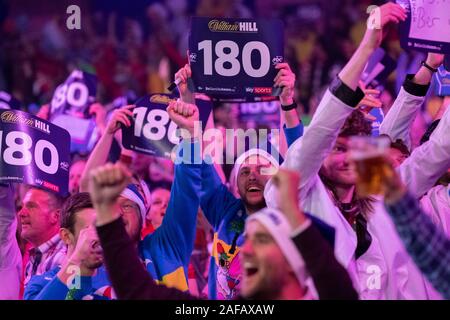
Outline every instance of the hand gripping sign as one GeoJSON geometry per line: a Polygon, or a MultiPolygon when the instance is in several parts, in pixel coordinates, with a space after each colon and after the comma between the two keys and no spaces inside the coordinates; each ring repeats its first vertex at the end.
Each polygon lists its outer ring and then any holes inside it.
{"type": "Polygon", "coordinates": [[[411,49],[428,52],[446,53],[450,53],[450,0],[397,0],[397,3],[407,10],[408,14],[407,20],[400,24],[401,44],[404,49],[411,49]]]}
{"type": "MultiPolygon", "coordinates": [[[[122,127],[122,138],[123,146],[127,149],[146,154],[170,158],[172,150],[181,141],[177,133],[177,125],[171,121],[166,109],[170,101],[176,100],[176,97],[166,94],[153,94],[142,98],[137,101],[133,110],[134,116],[131,127],[122,127]]],[[[196,99],[196,104],[199,109],[199,117],[202,124],[202,129],[204,129],[212,108],[211,102],[196,99]]]]}
{"type": "Polygon", "coordinates": [[[66,195],[68,191],[69,165],[70,159],[70,136],[67,131],[59,127],[25,112],[14,110],[0,110],[0,182],[9,182],[24,183],[40,187],[44,189],[58,193],[62,195],[66,195]]]}
{"type": "Polygon", "coordinates": [[[189,59],[192,70],[192,77],[196,92],[203,93],[213,97],[256,97],[278,95],[281,91],[273,88],[273,80],[277,73],[274,65],[284,61],[284,40],[283,25],[280,20],[272,19],[234,19],[194,17],[191,20],[191,27],[189,39],[189,59]]]}

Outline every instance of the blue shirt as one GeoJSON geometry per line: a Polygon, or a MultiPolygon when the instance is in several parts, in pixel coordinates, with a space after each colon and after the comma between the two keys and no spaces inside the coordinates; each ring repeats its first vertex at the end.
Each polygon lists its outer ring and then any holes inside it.
{"type": "MultiPolygon", "coordinates": [[[[242,278],[239,260],[239,251],[244,242],[243,233],[247,216],[246,210],[243,201],[235,197],[222,182],[212,165],[203,162],[201,172],[202,184],[202,188],[200,196],[200,205],[206,217],[214,230],[214,238],[208,280],[208,295],[210,299],[224,299],[229,300],[235,298],[240,290],[241,276],[242,278]]],[[[289,146],[303,134],[303,125],[301,124],[293,128],[283,128],[285,133],[286,139],[289,146]]]]}
{"type": "MultiPolygon", "coordinates": [[[[62,267],[58,266],[41,275],[32,276],[25,290],[24,295],[24,300],[109,300],[114,298],[114,294],[107,276],[106,270],[103,266],[97,269],[97,271],[95,275],[91,277],[87,276],[80,276],[79,287],[71,289],[56,276],[62,267]]],[[[77,284],[75,280],[71,283],[76,286],[77,284]]]]}

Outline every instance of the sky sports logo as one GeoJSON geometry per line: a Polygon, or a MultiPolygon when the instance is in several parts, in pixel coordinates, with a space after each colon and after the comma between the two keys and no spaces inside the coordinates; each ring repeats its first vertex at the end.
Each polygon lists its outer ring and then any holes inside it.
{"type": "Polygon", "coordinates": [[[36,178],[35,181],[36,184],[49,189],[57,193],[60,191],[60,190],[59,186],[53,184],[49,182],[45,181],[41,179],[36,178]]]}
{"type": "Polygon", "coordinates": [[[272,87],[246,87],[245,90],[247,93],[260,94],[265,94],[263,95],[270,94],[268,95],[272,94],[272,87]]]}

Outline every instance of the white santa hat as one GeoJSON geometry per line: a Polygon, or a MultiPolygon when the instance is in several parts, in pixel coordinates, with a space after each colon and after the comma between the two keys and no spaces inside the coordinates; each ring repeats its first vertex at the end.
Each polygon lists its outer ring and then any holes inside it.
{"type": "Polygon", "coordinates": [[[265,208],[249,216],[246,221],[246,225],[252,221],[256,221],[262,224],[272,236],[294,272],[301,287],[304,288],[308,285],[307,281],[309,277],[303,258],[298,250],[291,237],[292,229],[284,214],[273,208],[265,208]]]}
{"type": "MultiPolygon", "coordinates": [[[[237,182],[237,179],[239,171],[241,166],[245,161],[247,159],[252,156],[256,156],[255,155],[263,157],[266,159],[277,169],[279,168],[279,160],[278,160],[272,155],[266,151],[262,149],[257,148],[253,148],[246,151],[243,153],[237,158],[233,168],[234,176],[235,181],[237,182]]],[[[267,174],[273,174],[276,172],[270,172],[270,169],[268,169],[267,174]]],[[[261,172],[262,175],[265,172],[261,172]]]]}

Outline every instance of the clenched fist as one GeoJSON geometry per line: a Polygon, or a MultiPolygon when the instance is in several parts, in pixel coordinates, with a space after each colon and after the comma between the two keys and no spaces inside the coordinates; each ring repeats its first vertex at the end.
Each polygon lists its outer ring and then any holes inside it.
{"type": "Polygon", "coordinates": [[[187,103],[180,101],[173,101],[168,104],[167,111],[171,120],[177,124],[179,128],[184,129],[182,133],[183,138],[192,138],[196,137],[200,134],[199,129],[201,127],[199,123],[199,112],[197,106],[193,104],[187,103]]]}
{"type": "Polygon", "coordinates": [[[114,164],[109,163],[91,171],[89,183],[89,192],[95,208],[97,212],[97,225],[102,225],[110,222],[118,218],[118,214],[113,208],[116,201],[119,196],[131,179],[131,174],[122,164],[118,163],[114,164]]]}

